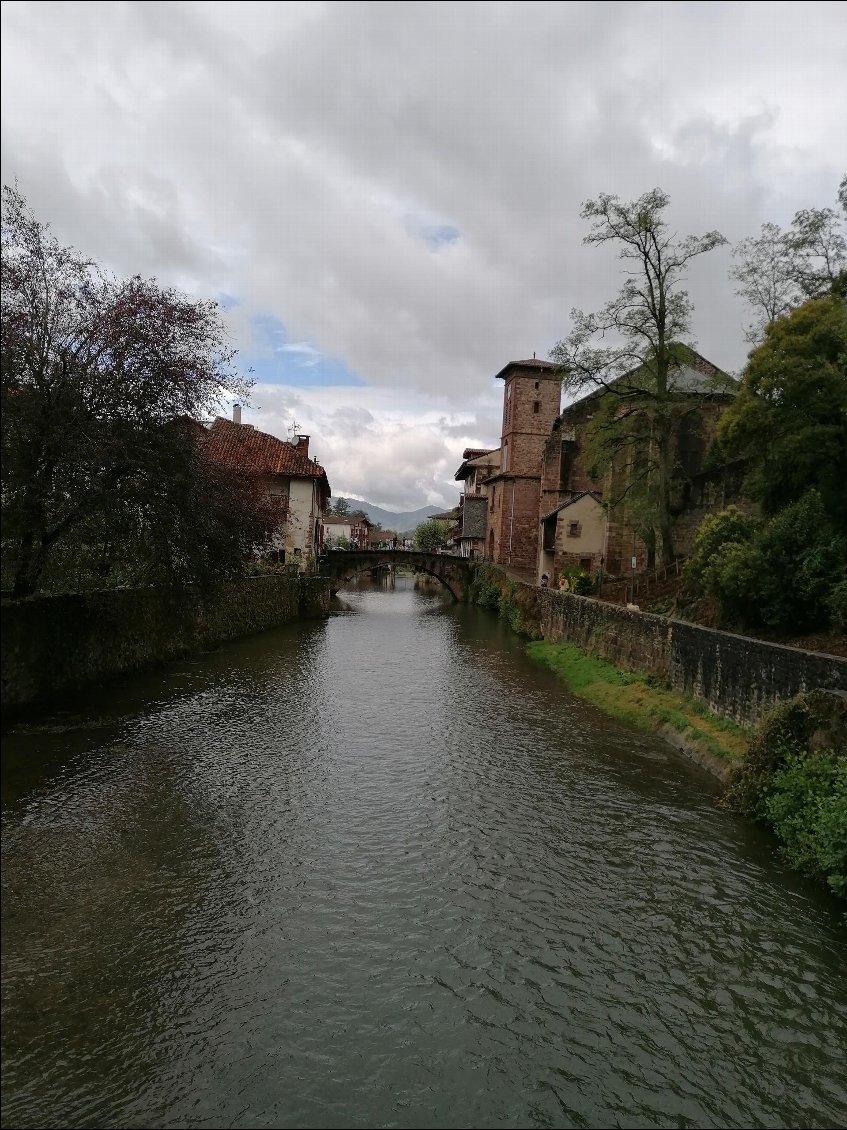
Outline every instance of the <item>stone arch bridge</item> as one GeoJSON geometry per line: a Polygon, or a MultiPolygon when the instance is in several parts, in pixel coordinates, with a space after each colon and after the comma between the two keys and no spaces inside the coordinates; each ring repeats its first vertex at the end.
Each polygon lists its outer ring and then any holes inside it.
{"type": "Polygon", "coordinates": [[[331,580],[333,594],[337,592],[344,582],[359,573],[379,568],[385,565],[402,565],[415,571],[433,576],[443,583],[456,601],[466,601],[472,576],[473,564],[469,559],[457,555],[402,549],[387,549],[383,550],[364,550],[330,551],[322,555],[318,574],[331,580]]]}

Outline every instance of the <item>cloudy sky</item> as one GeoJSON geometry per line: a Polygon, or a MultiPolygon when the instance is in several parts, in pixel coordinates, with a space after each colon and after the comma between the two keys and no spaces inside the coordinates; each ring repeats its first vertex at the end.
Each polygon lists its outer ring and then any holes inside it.
{"type": "MultiPolygon", "coordinates": [[[[252,368],[257,384],[245,420],[285,438],[293,422],[312,435],[312,453],[324,463],[335,495],[357,496],[395,510],[454,503],[462,448],[498,443],[501,387],[492,377],[509,359],[543,356],[569,331],[571,308],[594,309],[615,293],[621,279],[614,251],[582,246],[581,201],[607,190],[629,200],[658,185],[671,195],[670,219],[683,235],[718,228],[734,243],[768,220],[786,224],[800,207],[831,205],[847,163],[844,93],[847,70],[847,5],[840,3],[208,3],[42,3],[2,3],[2,173],[61,238],[120,274],[141,272],[223,305],[242,369],[252,368]]],[[[728,281],[729,249],[720,249],[694,263],[687,283],[696,307],[694,335],[701,353],[729,371],[743,366],[745,312],[728,281]]]]}

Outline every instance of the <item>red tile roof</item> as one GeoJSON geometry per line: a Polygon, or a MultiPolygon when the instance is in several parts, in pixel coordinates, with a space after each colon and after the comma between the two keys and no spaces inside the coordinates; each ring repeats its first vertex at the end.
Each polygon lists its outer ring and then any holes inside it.
{"type": "Polygon", "coordinates": [[[325,515],[323,519],[324,525],[344,525],[352,527],[368,527],[373,525],[366,516],[348,514],[340,516],[334,515],[325,515]]]}
{"type": "Polygon", "coordinates": [[[204,446],[207,457],[213,461],[239,470],[261,475],[284,475],[302,478],[325,478],[324,467],[306,456],[293,445],[247,425],[237,424],[218,416],[208,430],[204,446]]]}

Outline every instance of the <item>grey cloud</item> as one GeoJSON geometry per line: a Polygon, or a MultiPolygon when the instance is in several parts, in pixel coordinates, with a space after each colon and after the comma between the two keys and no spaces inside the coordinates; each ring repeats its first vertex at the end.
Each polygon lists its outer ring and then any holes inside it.
{"type": "MultiPolygon", "coordinates": [[[[619,264],[611,252],[582,246],[581,200],[607,190],[629,199],[659,184],[672,195],[672,220],[682,234],[718,228],[735,242],[769,218],[784,224],[798,207],[831,203],[842,170],[833,164],[832,140],[843,127],[839,94],[846,65],[844,13],[837,5],[782,5],[765,21],[757,4],[393,4],[24,3],[3,5],[3,177],[13,178],[60,237],[124,273],[140,271],[206,295],[237,294],[243,305],[228,315],[236,340],[246,345],[251,313],[272,313],[285,324],[291,342],[305,342],[405,402],[412,391],[427,392],[446,409],[474,413],[506,359],[546,353],[569,330],[569,309],[599,307],[620,285],[619,264]],[[461,237],[434,253],[420,234],[428,223],[455,226],[461,237]]],[[[687,283],[696,307],[694,332],[703,353],[729,369],[743,364],[745,312],[731,291],[727,249],[694,263],[687,283]]],[[[497,439],[500,414],[486,409],[481,443],[497,439]]]]}

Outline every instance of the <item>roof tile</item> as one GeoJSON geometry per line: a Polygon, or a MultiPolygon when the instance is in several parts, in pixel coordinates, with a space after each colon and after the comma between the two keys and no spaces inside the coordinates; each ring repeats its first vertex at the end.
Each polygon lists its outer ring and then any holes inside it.
{"type": "Polygon", "coordinates": [[[204,446],[208,458],[217,463],[254,474],[271,475],[278,474],[304,478],[320,478],[325,476],[324,467],[306,456],[293,445],[247,425],[237,424],[218,416],[209,428],[204,446]]]}

